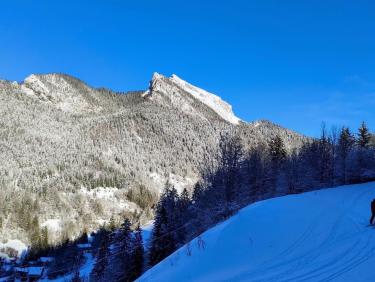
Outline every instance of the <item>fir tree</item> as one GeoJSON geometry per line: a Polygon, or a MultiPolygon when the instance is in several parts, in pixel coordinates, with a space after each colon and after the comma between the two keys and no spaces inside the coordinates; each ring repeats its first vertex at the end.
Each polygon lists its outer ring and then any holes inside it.
{"type": "Polygon", "coordinates": [[[42,228],[41,232],[40,243],[41,249],[47,249],[49,245],[49,241],[48,230],[46,226],[42,228]]]}
{"type": "Polygon", "coordinates": [[[149,261],[152,266],[156,264],[176,250],[177,243],[176,236],[176,222],[178,222],[176,216],[176,207],[177,199],[178,195],[176,189],[167,184],[165,189],[161,197],[157,206],[156,211],[155,217],[154,226],[151,238],[151,245],[149,255],[149,261]]]}
{"type": "Polygon", "coordinates": [[[223,186],[225,195],[225,206],[224,217],[228,216],[232,213],[235,208],[234,205],[238,197],[238,185],[240,182],[239,175],[239,171],[243,154],[243,149],[242,144],[240,139],[237,135],[227,134],[223,135],[220,141],[220,153],[221,157],[219,161],[220,167],[217,172],[217,177],[215,182],[215,186],[223,186]]]}
{"type": "Polygon", "coordinates": [[[39,221],[37,216],[35,216],[32,221],[31,228],[31,232],[30,239],[31,245],[34,251],[36,252],[40,250],[41,250],[41,235],[39,221]]]}
{"type": "Polygon", "coordinates": [[[268,182],[268,186],[272,189],[271,193],[275,192],[281,169],[282,165],[283,165],[286,158],[286,151],[283,140],[282,139],[279,135],[277,135],[269,141],[269,153],[271,164],[270,162],[271,165],[268,171],[267,170],[268,174],[266,177],[266,181],[268,182]]]}
{"type": "Polygon", "coordinates": [[[74,275],[71,281],[72,282],[80,282],[82,281],[80,275],[80,270],[81,260],[82,260],[80,256],[77,256],[75,264],[74,275]]]}
{"type": "Polygon", "coordinates": [[[355,143],[355,139],[350,130],[348,127],[343,127],[341,130],[338,142],[338,153],[339,159],[338,157],[339,173],[339,183],[343,184],[348,182],[347,181],[347,158],[355,143]]]}
{"type": "Polygon", "coordinates": [[[131,261],[133,249],[133,241],[131,227],[131,223],[129,219],[125,219],[123,223],[120,228],[119,233],[117,237],[118,245],[116,258],[118,266],[118,270],[115,276],[117,277],[116,281],[130,281],[130,271],[132,267],[132,261],[131,261]]]}
{"type": "Polygon", "coordinates": [[[142,230],[139,225],[135,231],[133,243],[132,264],[131,270],[130,273],[130,280],[133,281],[139,277],[142,273],[143,272],[144,256],[144,250],[142,234],[142,230]]]}
{"type": "Polygon", "coordinates": [[[190,197],[188,192],[186,188],[185,188],[178,199],[177,200],[177,214],[176,212],[178,223],[176,224],[176,228],[177,244],[182,246],[185,242],[185,234],[186,236],[185,224],[190,218],[189,207],[191,203],[190,197]]]}
{"type": "Polygon", "coordinates": [[[192,202],[195,204],[198,204],[199,201],[202,196],[203,192],[203,188],[201,184],[199,183],[201,182],[197,182],[194,187],[192,198],[192,202]]]}
{"type": "Polygon", "coordinates": [[[325,129],[325,124],[323,124],[322,129],[321,137],[318,144],[319,144],[318,149],[319,147],[319,155],[317,156],[319,160],[319,181],[324,185],[331,185],[333,180],[333,171],[334,163],[333,146],[332,139],[327,136],[326,127],[325,129]]]}
{"type": "Polygon", "coordinates": [[[108,227],[110,231],[114,231],[116,228],[116,224],[113,216],[112,215],[109,222],[109,226],[108,227]]]}
{"type": "Polygon", "coordinates": [[[83,244],[88,243],[88,232],[86,227],[85,227],[79,238],[75,241],[78,243],[83,244]]]}
{"type": "Polygon", "coordinates": [[[74,275],[71,281],[72,282],[80,282],[82,281],[80,275],[79,269],[76,269],[74,273],[74,275]]]}
{"type": "Polygon", "coordinates": [[[276,135],[269,143],[269,151],[271,158],[272,161],[279,164],[280,162],[284,161],[287,155],[284,143],[282,139],[279,135],[276,135]]]}
{"type": "Polygon", "coordinates": [[[93,269],[92,274],[95,281],[102,281],[103,278],[105,274],[106,269],[108,265],[108,258],[109,252],[108,248],[110,241],[109,236],[110,235],[106,232],[102,238],[101,240],[101,244],[99,248],[98,253],[96,257],[96,262],[93,269]]]}
{"type": "Polygon", "coordinates": [[[371,138],[371,134],[369,131],[365,122],[362,122],[362,123],[359,129],[358,130],[358,138],[357,142],[359,147],[362,148],[366,148],[369,146],[371,138]]]}
{"type": "Polygon", "coordinates": [[[248,156],[246,162],[245,160],[246,165],[249,187],[248,195],[250,200],[254,200],[261,197],[265,194],[266,190],[266,184],[265,186],[266,180],[266,161],[268,157],[267,151],[262,147],[257,147],[250,151],[248,156]]]}

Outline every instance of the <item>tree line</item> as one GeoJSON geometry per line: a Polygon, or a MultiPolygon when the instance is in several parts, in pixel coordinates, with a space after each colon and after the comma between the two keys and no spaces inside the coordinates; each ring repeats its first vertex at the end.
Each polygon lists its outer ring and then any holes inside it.
{"type": "MultiPolygon", "coordinates": [[[[329,131],[323,126],[320,138],[306,140],[300,148],[291,150],[285,146],[282,138],[277,135],[269,140],[266,145],[259,145],[246,152],[239,136],[232,132],[222,134],[216,164],[206,166],[202,173],[202,178],[190,194],[186,189],[180,193],[168,182],[155,208],[154,226],[149,243],[148,250],[145,251],[141,227],[132,230],[130,221],[126,218],[119,229],[113,222],[96,233],[94,245],[96,260],[90,277],[91,281],[133,281],[143,273],[146,269],[155,265],[179,248],[212,226],[229,217],[248,204],[261,200],[277,196],[299,193],[322,188],[375,180],[375,145],[374,138],[365,123],[362,123],[355,135],[345,126],[339,130],[333,129],[329,131]]],[[[72,281],[81,281],[79,275],[79,267],[77,267],[72,281]]]]}
{"type": "Polygon", "coordinates": [[[221,137],[218,166],[206,168],[202,173],[204,178],[195,186],[191,197],[186,190],[179,196],[174,187],[168,185],[161,197],[156,209],[155,221],[148,258],[149,266],[155,265],[180,247],[212,226],[234,214],[241,208],[253,202],[277,196],[299,193],[326,187],[333,187],[346,184],[360,183],[375,180],[375,148],[374,139],[364,121],[359,128],[357,134],[353,134],[347,126],[338,130],[334,128],[329,131],[323,126],[320,138],[308,140],[297,150],[288,151],[280,135],[270,139],[267,145],[261,145],[245,152],[240,140],[235,134],[226,134],[221,137]]]}

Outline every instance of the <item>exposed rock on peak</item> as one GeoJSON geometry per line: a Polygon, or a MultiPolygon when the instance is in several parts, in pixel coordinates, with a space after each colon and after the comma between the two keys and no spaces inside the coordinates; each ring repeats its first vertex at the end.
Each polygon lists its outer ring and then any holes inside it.
{"type": "Polygon", "coordinates": [[[89,87],[79,80],[67,75],[59,74],[48,74],[38,75],[32,74],[26,78],[21,86],[21,88],[25,94],[39,99],[42,101],[53,104],[59,109],[65,112],[81,114],[88,112],[96,112],[101,110],[101,108],[95,101],[95,90],[89,87]]]}
{"type": "Polygon", "coordinates": [[[203,116],[201,113],[197,113],[195,108],[191,106],[196,100],[208,107],[218,115],[222,119],[229,123],[237,125],[240,121],[240,119],[234,115],[231,105],[224,101],[218,96],[195,86],[185,81],[174,74],[168,78],[160,74],[155,72],[150,83],[150,88],[148,92],[151,98],[157,93],[167,95],[168,99],[186,113],[203,116]]]}

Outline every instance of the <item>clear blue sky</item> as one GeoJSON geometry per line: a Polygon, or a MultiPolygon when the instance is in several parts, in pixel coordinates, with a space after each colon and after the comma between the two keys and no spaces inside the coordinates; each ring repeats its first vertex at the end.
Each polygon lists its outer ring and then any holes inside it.
{"type": "Polygon", "coordinates": [[[338,125],[347,124],[355,129],[362,119],[367,121],[371,129],[375,129],[375,1],[244,1],[200,1],[194,0],[186,1],[66,1],[11,0],[0,3],[0,78],[20,81],[31,73],[65,72],[79,78],[94,86],[104,86],[120,91],[146,88],[154,70],[169,76],[174,72],[182,78],[219,95],[232,104],[236,115],[245,120],[268,119],[287,127],[309,135],[317,135],[322,121],[338,125]]]}

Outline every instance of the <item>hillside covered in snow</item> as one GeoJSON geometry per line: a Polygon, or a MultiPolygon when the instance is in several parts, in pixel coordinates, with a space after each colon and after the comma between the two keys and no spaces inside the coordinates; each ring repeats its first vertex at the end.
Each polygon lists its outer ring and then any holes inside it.
{"type": "Polygon", "coordinates": [[[23,82],[0,81],[0,201],[3,205],[0,211],[0,244],[6,244],[8,240],[20,240],[27,245],[42,232],[48,233],[48,241],[52,243],[64,238],[77,236],[83,229],[94,230],[112,218],[118,223],[125,216],[135,221],[146,222],[152,218],[152,209],[167,181],[180,190],[184,188],[191,189],[200,177],[201,168],[215,161],[220,135],[228,131],[236,131],[247,148],[266,142],[276,135],[281,135],[288,148],[299,147],[306,138],[296,133],[266,121],[251,123],[240,122],[232,111],[231,106],[217,96],[192,85],[175,76],[168,77],[155,73],[147,90],[117,93],[107,89],[90,87],[81,80],[62,74],[29,75],[23,82]]]}
{"type": "Polygon", "coordinates": [[[144,274],[138,281],[260,281],[268,282],[307,281],[340,281],[344,282],[358,281],[365,282],[375,281],[375,274],[373,268],[375,264],[375,227],[369,226],[370,204],[375,197],[375,182],[365,184],[351,185],[270,199],[252,204],[241,210],[237,214],[207,231],[162,261],[144,274]]]}

